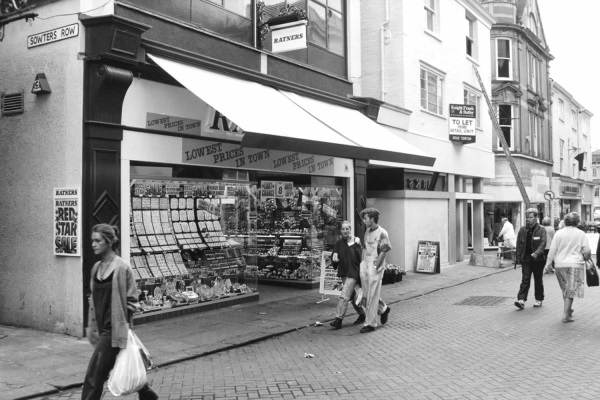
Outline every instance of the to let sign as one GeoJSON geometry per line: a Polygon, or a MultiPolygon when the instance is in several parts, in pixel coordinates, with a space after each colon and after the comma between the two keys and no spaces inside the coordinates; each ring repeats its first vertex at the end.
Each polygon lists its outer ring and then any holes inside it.
{"type": "Polygon", "coordinates": [[[285,24],[277,25],[271,27],[272,31],[272,52],[276,53],[280,52],[284,52],[306,48],[306,34],[307,20],[302,20],[285,24]]]}
{"type": "Polygon", "coordinates": [[[449,140],[453,142],[464,143],[474,143],[476,140],[476,105],[454,104],[449,104],[449,140]]]}

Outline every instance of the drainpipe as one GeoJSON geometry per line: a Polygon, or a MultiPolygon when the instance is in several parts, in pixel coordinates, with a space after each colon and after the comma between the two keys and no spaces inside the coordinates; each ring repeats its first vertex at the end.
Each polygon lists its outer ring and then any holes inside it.
{"type": "Polygon", "coordinates": [[[381,69],[380,73],[381,91],[381,100],[385,102],[385,93],[386,95],[385,86],[385,45],[388,44],[391,39],[391,33],[389,30],[390,17],[389,0],[385,0],[385,20],[381,26],[380,37],[380,43],[381,47],[380,56],[380,63],[381,69]]]}

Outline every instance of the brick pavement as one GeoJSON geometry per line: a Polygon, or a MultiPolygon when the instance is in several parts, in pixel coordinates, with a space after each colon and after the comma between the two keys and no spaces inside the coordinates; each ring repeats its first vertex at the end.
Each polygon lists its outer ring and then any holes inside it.
{"type": "MultiPolygon", "coordinates": [[[[600,288],[586,288],[586,298],[574,300],[576,322],[565,324],[561,322],[562,300],[555,276],[545,276],[546,300],[543,307],[534,310],[532,291],[525,310],[519,311],[513,306],[520,279],[520,271],[507,271],[443,290],[393,304],[389,323],[373,333],[363,334],[348,321],[342,330],[336,331],[326,326],[309,328],[261,342],[158,369],[149,374],[152,387],[165,399],[393,399],[596,399],[600,394],[600,369],[598,345],[600,334],[600,288]],[[494,306],[457,305],[472,296],[493,296],[501,298],[494,306]],[[303,358],[305,352],[314,354],[315,358],[303,358]]],[[[47,399],[79,399],[81,391],[75,390],[52,396],[47,399]]],[[[123,400],[136,399],[136,396],[126,396],[123,400]]],[[[112,399],[109,393],[103,399],[112,399]]]]}

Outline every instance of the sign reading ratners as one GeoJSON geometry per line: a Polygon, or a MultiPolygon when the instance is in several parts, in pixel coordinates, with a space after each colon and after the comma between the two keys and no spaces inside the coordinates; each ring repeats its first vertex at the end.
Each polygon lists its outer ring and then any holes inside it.
{"type": "Polygon", "coordinates": [[[54,254],[64,256],[80,256],[80,227],[79,220],[81,201],[80,188],[54,188],[54,208],[55,212],[54,227],[54,254]]]}

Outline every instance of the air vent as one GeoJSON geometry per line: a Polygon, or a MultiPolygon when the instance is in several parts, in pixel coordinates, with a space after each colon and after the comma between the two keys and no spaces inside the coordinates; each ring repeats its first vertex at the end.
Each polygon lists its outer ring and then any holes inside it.
{"type": "Polygon", "coordinates": [[[19,92],[17,93],[2,93],[1,98],[1,107],[2,115],[11,115],[22,114],[24,111],[24,92],[19,92]]]}

